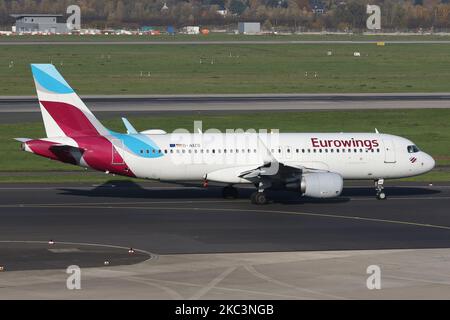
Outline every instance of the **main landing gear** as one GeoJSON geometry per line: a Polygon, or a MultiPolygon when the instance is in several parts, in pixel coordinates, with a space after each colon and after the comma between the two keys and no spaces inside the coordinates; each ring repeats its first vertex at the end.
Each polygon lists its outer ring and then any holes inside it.
{"type": "Polygon", "coordinates": [[[265,192],[263,191],[271,186],[271,185],[270,181],[260,181],[256,186],[258,190],[251,195],[251,203],[254,204],[260,205],[267,204],[267,198],[265,192]]]}
{"type": "MultiPolygon", "coordinates": [[[[258,189],[258,191],[254,192],[251,196],[251,203],[255,204],[262,205],[267,203],[267,199],[265,194],[264,189],[258,189]]],[[[223,198],[228,199],[234,199],[238,198],[238,189],[230,185],[231,186],[227,186],[222,189],[222,194],[223,198]]]]}
{"type": "Polygon", "coordinates": [[[384,180],[385,179],[377,179],[379,180],[375,180],[376,196],[377,199],[380,200],[385,200],[387,199],[386,195],[383,191],[384,187],[383,188],[384,180]]]}
{"type": "Polygon", "coordinates": [[[264,192],[257,191],[253,193],[252,192],[251,199],[251,203],[253,204],[262,205],[267,203],[267,199],[265,194],[264,192]]]}

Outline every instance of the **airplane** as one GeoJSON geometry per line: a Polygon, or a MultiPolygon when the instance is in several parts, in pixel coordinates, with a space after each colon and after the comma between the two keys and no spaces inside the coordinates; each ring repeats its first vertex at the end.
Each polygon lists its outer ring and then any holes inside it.
{"type": "Polygon", "coordinates": [[[108,173],[130,177],[172,182],[198,181],[205,186],[211,181],[224,184],[223,193],[224,198],[238,198],[237,184],[253,184],[257,190],[250,196],[253,204],[268,204],[265,190],[271,189],[292,190],[300,195],[315,198],[331,198],[340,196],[343,189],[344,180],[374,180],[376,199],[383,200],[387,198],[383,190],[385,179],[395,179],[423,174],[433,169],[436,163],[431,156],[422,151],[411,141],[402,137],[378,132],[370,133],[278,133],[273,131],[264,133],[252,132],[200,132],[191,133],[186,130],[169,134],[159,128],[138,132],[127,119],[122,118],[128,133],[119,133],[105,128],[83,102],[52,64],[31,64],[31,68],[47,137],[39,139],[16,138],[21,144],[21,149],[43,157],[108,173]]]}

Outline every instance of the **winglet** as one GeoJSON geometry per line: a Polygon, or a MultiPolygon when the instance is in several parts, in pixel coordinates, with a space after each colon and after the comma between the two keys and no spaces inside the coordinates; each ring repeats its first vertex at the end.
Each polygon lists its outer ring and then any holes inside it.
{"type": "Polygon", "coordinates": [[[265,165],[271,163],[278,163],[278,162],[272,153],[262,140],[260,136],[259,135],[257,136],[258,140],[258,146],[259,146],[263,147],[258,149],[262,150],[261,149],[265,151],[265,153],[263,153],[263,161],[265,165]]]}
{"type": "Polygon", "coordinates": [[[126,118],[122,117],[122,120],[127,130],[127,133],[130,134],[135,134],[139,133],[137,131],[132,125],[126,118]]]}
{"type": "Polygon", "coordinates": [[[379,134],[379,132],[377,128],[375,128],[375,133],[379,134]]]}

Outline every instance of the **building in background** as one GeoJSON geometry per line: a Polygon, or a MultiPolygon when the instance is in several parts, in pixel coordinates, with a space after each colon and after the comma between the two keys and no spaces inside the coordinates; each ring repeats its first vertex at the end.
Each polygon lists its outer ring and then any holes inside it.
{"type": "Polygon", "coordinates": [[[188,34],[194,35],[195,34],[200,34],[200,27],[198,26],[187,26],[182,29],[182,31],[183,33],[188,34]]]}
{"type": "Polygon", "coordinates": [[[241,34],[257,34],[261,32],[261,27],[259,22],[239,22],[238,25],[238,32],[241,34]]]}
{"type": "Polygon", "coordinates": [[[310,2],[310,6],[312,10],[313,13],[318,14],[324,14],[325,12],[325,4],[320,0],[311,0],[310,2]]]}
{"type": "Polygon", "coordinates": [[[16,20],[15,26],[13,26],[13,30],[17,33],[43,33],[58,34],[69,33],[69,29],[67,27],[66,22],[62,23],[58,22],[64,15],[52,14],[11,14],[11,17],[15,18],[16,20]]]}

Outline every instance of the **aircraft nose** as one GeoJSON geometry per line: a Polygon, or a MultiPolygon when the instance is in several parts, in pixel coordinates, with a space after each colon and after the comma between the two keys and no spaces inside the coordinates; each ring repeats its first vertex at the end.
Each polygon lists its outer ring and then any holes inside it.
{"type": "Polygon", "coordinates": [[[435,166],[435,160],[430,156],[429,155],[429,160],[430,170],[432,170],[435,166]]]}
{"type": "Polygon", "coordinates": [[[424,156],[423,164],[423,168],[424,168],[426,172],[431,171],[435,166],[435,161],[430,155],[426,154],[424,156]]]}

